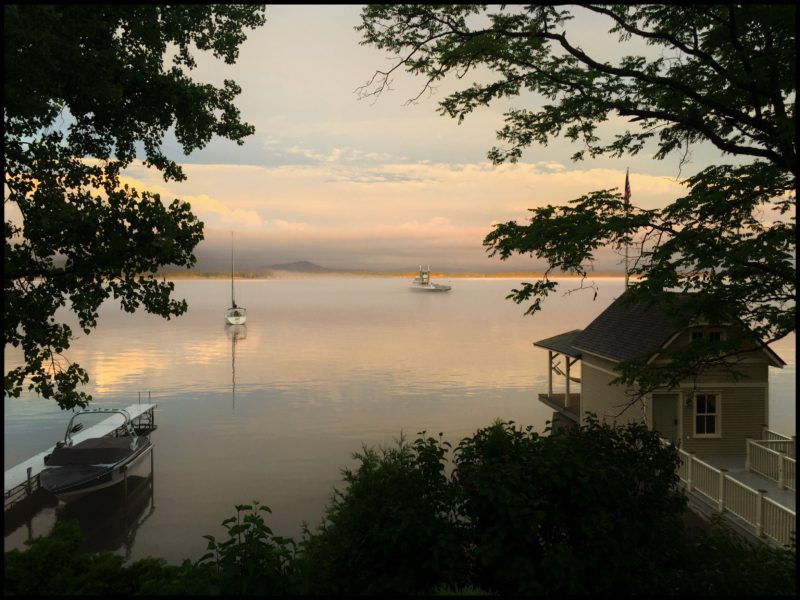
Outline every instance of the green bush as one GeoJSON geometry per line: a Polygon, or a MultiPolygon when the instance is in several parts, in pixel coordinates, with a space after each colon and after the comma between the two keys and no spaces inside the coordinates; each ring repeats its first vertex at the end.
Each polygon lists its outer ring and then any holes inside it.
{"type": "Polygon", "coordinates": [[[685,499],[676,492],[678,456],[674,449],[662,446],[657,435],[636,423],[614,428],[589,417],[583,426],[546,436],[500,421],[463,440],[456,449],[454,480],[464,493],[460,516],[468,525],[468,543],[472,545],[475,561],[472,583],[485,589],[517,594],[638,593],[652,584],[671,557],[670,540],[679,533],[685,499]]]}
{"type": "Polygon", "coordinates": [[[467,583],[468,561],[462,546],[460,527],[455,512],[456,490],[445,475],[447,443],[433,438],[420,438],[410,445],[401,437],[396,448],[364,448],[353,456],[360,462],[356,470],[344,469],[345,490],[333,492],[321,523],[314,533],[306,525],[302,544],[305,579],[310,593],[341,594],[408,594],[429,592],[438,585],[457,586],[467,583]]]}
{"type": "Polygon", "coordinates": [[[685,572],[674,576],[677,594],[730,595],[742,595],[756,597],[779,595],[796,595],[796,546],[793,540],[790,547],[776,548],[763,543],[754,543],[746,540],[730,528],[719,515],[714,515],[710,527],[699,535],[695,541],[687,547],[685,558],[685,572]]]}
{"type": "Polygon", "coordinates": [[[147,558],[136,561],[126,568],[123,557],[110,553],[79,554],[78,550],[84,537],[76,522],[57,522],[49,536],[35,538],[27,542],[26,551],[12,550],[5,553],[4,566],[4,595],[134,595],[195,593],[199,591],[188,584],[194,579],[186,571],[187,567],[169,566],[163,559],[147,558]]]}
{"type": "Polygon", "coordinates": [[[251,504],[236,505],[237,515],[223,521],[223,526],[227,529],[228,537],[225,541],[217,541],[214,536],[206,535],[208,552],[196,562],[197,573],[206,583],[202,586],[210,593],[224,595],[283,595],[296,593],[298,585],[295,572],[296,548],[293,540],[276,536],[266,524],[262,513],[271,513],[270,508],[255,501],[251,504]]]}
{"type": "Polygon", "coordinates": [[[29,541],[26,550],[5,553],[5,595],[147,595],[428,594],[445,595],[568,594],[753,595],[796,594],[796,551],[747,542],[718,519],[708,528],[684,529],[685,497],[677,491],[677,453],[641,425],[607,426],[590,417],[582,427],[545,436],[500,420],[460,442],[448,466],[449,443],[423,435],[411,445],[401,437],[394,448],[366,448],[355,454],[357,468],[343,470],[344,488],[333,492],[319,526],[312,532],[305,523],[301,543],[274,535],[263,519],[269,508],[255,503],[236,506],[236,515],[223,521],[228,534],[224,541],[206,535],[208,553],[198,561],[170,567],[162,559],[146,558],[125,566],[121,557],[111,554],[78,555],[82,535],[76,524],[58,522],[50,536],[29,541]]]}

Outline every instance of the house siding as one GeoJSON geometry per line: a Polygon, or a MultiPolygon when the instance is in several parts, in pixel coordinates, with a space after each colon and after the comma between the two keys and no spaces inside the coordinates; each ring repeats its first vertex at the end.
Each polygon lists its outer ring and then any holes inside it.
{"type": "Polygon", "coordinates": [[[585,421],[585,413],[590,412],[595,413],[601,420],[610,423],[622,424],[634,421],[643,421],[643,416],[639,406],[635,405],[620,413],[629,400],[625,393],[626,387],[618,385],[609,385],[615,376],[600,370],[596,366],[608,370],[613,369],[615,363],[594,357],[584,356],[581,372],[582,381],[581,386],[581,422],[585,421]]]}
{"type": "MultiPolygon", "coordinates": [[[[716,367],[705,371],[692,380],[699,384],[718,383],[738,383],[744,385],[764,385],[768,380],[768,366],[765,362],[760,364],[748,363],[741,363],[737,364],[733,367],[740,375],[738,381],[734,380],[732,375],[725,369],[720,367],[716,367]]],[[[667,361],[662,360],[652,363],[656,366],[667,364],[667,361]]]]}
{"type": "MultiPolygon", "coordinates": [[[[743,375],[736,383],[725,369],[719,368],[710,369],[691,381],[684,381],[674,392],[681,391],[680,430],[682,434],[681,445],[684,450],[702,455],[740,455],[746,453],[745,441],[746,437],[759,438],[768,408],[767,404],[768,366],[766,362],[759,364],[747,362],[738,364],[737,369],[743,375]],[[686,407],[685,402],[692,394],[703,390],[719,392],[721,396],[720,415],[718,422],[720,437],[696,437],[694,433],[694,404],[686,407]]],[[[637,405],[618,415],[627,400],[624,386],[609,385],[614,376],[606,371],[614,371],[618,363],[586,353],[583,357],[581,412],[583,422],[586,412],[593,412],[606,422],[621,424],[632,421],[645,421],[652,427],[652,403],[647,401],[644,415],[637,405]]]]}
{"type": "MultiPolygon", "coordinates": [[[[688,346],[691,342],[691,336],[693,332],[700,331],[707,335],[708,331],[719,331],[723,332],[723,337],[728,335],[726,327],[694,326],[688,328],[680,333],[670,342],[666,344],[665,348],[679,348],[688,346]]],[[[766,363],[768,359],[764,351],[758,349],[753,343],[743,343],[736,348],[740,352],[744,352],[745,354],[740,355],[743,360],[755,360],[766,363]]]]}
{"type": "MultiPolygon", "coordinates": [[[[769,406],[769,366],[780,359],[761,350],[745,353],[733,366],[740,376],[734,377],[727,369],[716,367],[682,382],[677,388],[660,390],[655,393],[678,393],[678,425],[676,435],[682,448],[701,457],[715,455],[744,455],[746,451],[746,438],[760,438],[762,424],[768,424],[769,406]],[[692,395],[703,391],[720,393],[720,400],[717,427],[718,437],[695,436],[695,416],[696,400],[692,395]]],[[[616,376],[619,362],[611,357],[615,354],[602,355],[606,346],[599,345],[595,351],[580,347],[582,342],[589,343],[578,335],[573,347],[581,353],[581,423],[585,422],[586,413],[592,412],[607,423],[623,424],[631,421],[646,422],[649,428],[653,426],[653,414],[652,395],[648,395],[643,406],[639,404],[625,408],[630,400],[625,386],[610,384],[616,376]]],[[[721,331],[724,340],[728,333],[725,327],[693,326],[666,341],[666,349],[690,345],[692,332],[702,328],[705,337],[710,330],[721,331]]],[[[654,366],[666,365],[668,360],[663,354],[654,356],[654,366]]],[[[615,340],[616,333],[612,332],[607,342],[615,340]]],[[[751,345],[739,350],[753,349],[751,345]]]]}
{"type": "Polygon", "coordinates": [[[746,437],[757,439],[761,437],[761,428],[765,411],[767,392],[766,387],[750,387],[741,387],[706,388],[710,391],[718,391],[721,396],[718,424],[721,437],[712,438],[694,437],[694,403],[690,406],[685,406],[685,400],[696,390],[691,387],[682,388],[684,401],[682,409],[682,425],[683,437],[681,447],[688,452],[694,452],[701,458],[708,455],[744,455],[746,451],[746,437]]]}

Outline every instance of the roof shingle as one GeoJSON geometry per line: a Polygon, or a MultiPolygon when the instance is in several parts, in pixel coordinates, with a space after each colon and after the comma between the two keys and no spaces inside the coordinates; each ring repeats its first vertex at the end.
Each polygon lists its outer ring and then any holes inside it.
{"type": "Polygon", "coordinates": [[[648,355],[662,347],[673,335],[687,324],[688,316],[682,308],[688,308],[681,298],[669,308],[673,311],[668,314],[663,306],[648,302],[640,302],[632,303],[627,301],[627,293],[623,293],[571,342],[577,350],[596,354],[617,361],[626,360],[648,355]]]}

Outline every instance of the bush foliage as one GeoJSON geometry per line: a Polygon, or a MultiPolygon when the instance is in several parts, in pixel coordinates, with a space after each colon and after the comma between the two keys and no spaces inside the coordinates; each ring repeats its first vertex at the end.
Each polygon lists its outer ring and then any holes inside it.
{"type": "Polygon", "coordinates": [[[264,520],[270,509],[256,502],[236,506],[236,515],[223,521],[229,535],[222,541],[206,535],[208,552],[197,561],[174,566],[150,557],[125,565],[121,557],[110,554],[79,555],[80,532],[74,524],[58,523],[50,537],[33,539],[26,550],[6,552],[4,594],[219,595],[312,595],[433,594],[437,595],[574,594],[796,594],[795,547],[780,549],[747,543],[718,520],[702,531],[686,529],[684,522],[686,500],[677,486],[677,452],[640,424],[611,427],[592,418],[579,428],[544,435],[500,420],[462,440],[454,450],[444,439],[422,435],[411,444],[402,436],[393,447],[365,448],[354,454],[358,468],[343,470],[344,488],[333,492],[318,527],[312,530],[305,524],[301,542],[275,536],[264,520]]]}

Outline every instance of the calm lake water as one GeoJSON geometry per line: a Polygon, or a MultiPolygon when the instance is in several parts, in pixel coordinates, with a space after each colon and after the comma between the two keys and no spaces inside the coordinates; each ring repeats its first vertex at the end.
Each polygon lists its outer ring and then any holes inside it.
{"type": "MultiPolygon", "coordinates": [[[[152,487],[147,482],[150,460],[136,467],[126,505],[111,492],[63,506],[49,500],[5,518],[5,550],[21,546],[28,537],[47,534],[57,519],[78,519],[87,536],[86,550],[113,550],[133,560],[151,555],[176,563],[205,553],[204,534],[223,535],[222,520],[235,514],[234,505],[257,500],[274,510],[268,521],[276,534],[300,538],[302,521],[317,526],[332,488],[341,484],[341,468],[356,465],[351,455],[363,445],[388,445],[402,434],[413,440],[422,429],[434,435],[440,432],[453,444],[499,418],[542,429],[553,414],[535,398],[547,385],[547,354],[531,342],[586,325],[623,291],[622,279],[600,279],[597,300],[589,290],[562,296],[575,283],[565,282],[536,317],[522,316],[526,308],[504,299],[518,279],[442,279],[454,287],[447,295],[410,291],[407,279],[318,277],[237,282],[237,302],[249,310],[245,327],[225,327],[223,313],[229,304],[230,282],[223,280],[176,281],[176,295],[189,301],[189,313],[169,321],[145,313],[127,314],[111,301],[101,308],[98,329],[74,342],[66,356],[88,370],[92,379],[87,389],[98,407],[124,407],[149,397],[157,404],[152,487]]],[[[4,400],[5,469],[17,464],[61,440],[71,414],[32,394],[4,400]]],[[[795,434],[795,341],[793,335],[773,347],[789,366],[770,370],[771,423],[775,430],[795,434]]],[[[6,368],[20,360],[18,353],[5,351],[6,368]]]]}

